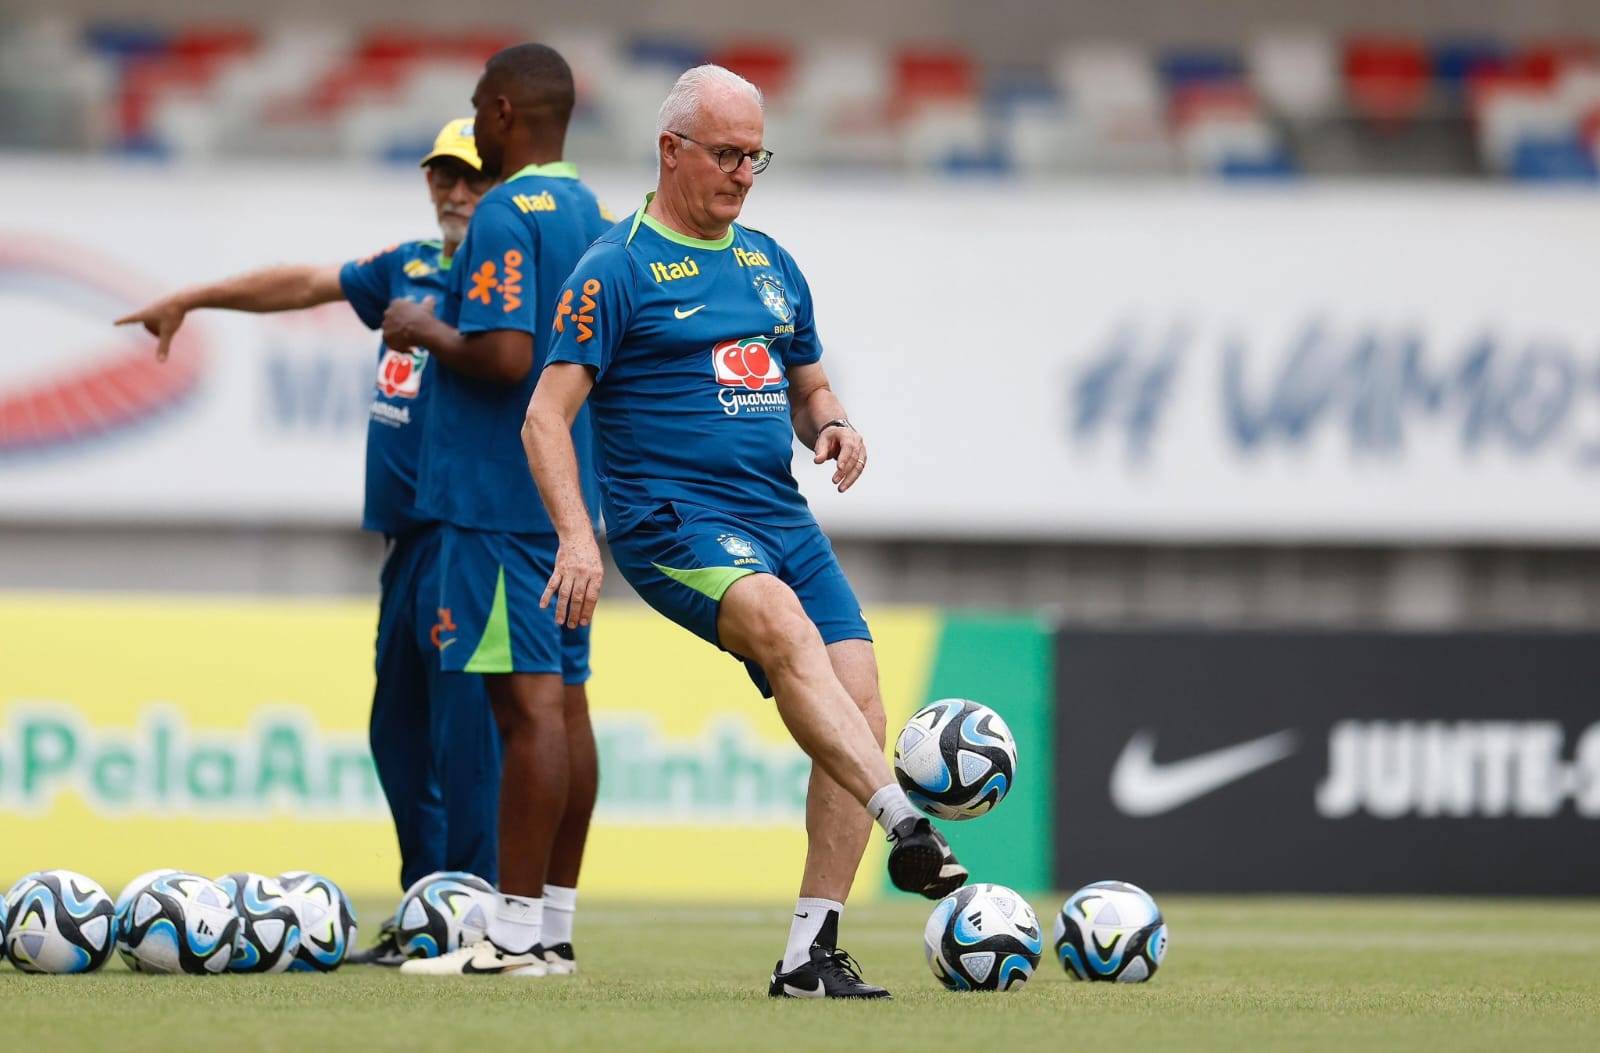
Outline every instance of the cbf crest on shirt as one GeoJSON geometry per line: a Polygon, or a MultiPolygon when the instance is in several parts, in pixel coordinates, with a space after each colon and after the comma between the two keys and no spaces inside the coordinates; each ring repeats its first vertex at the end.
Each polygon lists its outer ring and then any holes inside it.
{"type": "MultiPolygon", "coordinates": [[[[367,437],[364,528],[393,534],[404,533],[432,520],[416,508],[419,452],[432,383],[429,354],[424,350],[396,351],[380,342],[367,437]]],[[[399,244],[343,265],[339,277],[343,294],[362,322],[371,329],[381,328],[384,311],[394,298],[420,302],[430,295],[442,309],[450,260],[442,256],[441,242],[421,240],[399,244]]]]}
{"type": "Polygon", "coordinates": [[[595,385],[587,404],[594,412],[608,531],[621,535],[660,507],[675,501],[728,510],[756,522],[793,526],[813,519],[789,469],[792,452],[788,370],[818,361],[822,351],[814,325],[809,287],[791,257],[767,234],[736,224],[717,242],[688,238],[640,212],[612,229],[585,254],[559,296],[549,360],[580,363],[594,369],[595,385]]]}

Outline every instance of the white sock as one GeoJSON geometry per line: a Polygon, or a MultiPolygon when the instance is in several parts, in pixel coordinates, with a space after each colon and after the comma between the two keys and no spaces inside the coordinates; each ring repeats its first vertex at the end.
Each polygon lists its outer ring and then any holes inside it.
{"type": "Polygon", "coordinates": [[[563,943],[571,943],[577,894],[576,888],[546,885],[543,891],[544,910],[540,940],[547,948],[563,943]]]}
{"type": "Polygon", "coordinates": [[[897,824],[908,818],[917,818],[921,815],[897,783],[890,783],[876,791],[867,803],[867,809],[886,833],[891,833],[897,824]]]}
{"type": "Polygon", "coordinates": [[[542,899],[501,894],[501,901],[489,923],[488,938],[506,954],[527,954],[539,943],[541,938],[542,899]]]}
{"type": "Polygon", "coordinates": [[[780,972],[788,973],[810,961],[810,950],[831,912],[841,916],[844,908],[842,903],[821,898],[800,897],[797,903],[780,972]]]}

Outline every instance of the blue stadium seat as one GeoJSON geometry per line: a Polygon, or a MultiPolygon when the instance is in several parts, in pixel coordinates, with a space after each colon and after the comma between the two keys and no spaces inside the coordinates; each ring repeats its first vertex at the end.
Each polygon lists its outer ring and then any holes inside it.
{"type": "Polygon", "coordinates": [[[1593,153],[1581,139],[1573,136],[1560,138],[1524,137],[1517,140],[1512,149],[1509,172],[1513,179],[1534,182],[1600,182],[1600,171],[1593,153]]]}

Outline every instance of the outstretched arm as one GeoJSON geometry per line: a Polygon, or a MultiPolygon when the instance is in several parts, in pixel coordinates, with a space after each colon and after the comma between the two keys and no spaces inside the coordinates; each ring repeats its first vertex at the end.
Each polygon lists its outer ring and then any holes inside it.
{"type": "Polygon", "coordinates": [[[575,363],[555,361],[544,369],[533,393],[522,430],[523,443],[532,472],[547,511],[558,533],[559,543],[554,569],[539,605],[547,607],[554,596],[556,621],[571,628],[590,623],[598,599],[603,576],[603,566],[582,492],[579,467],[571,435],[572,426],[594,383],[589,368],[575,363]]]}
{"type": "Polygon", "coordinates": [[[158,339],[157,359],[163,361],[167,358],[171,342],[190,310],[212,308],[264,313],[302,309],[345,299],[345,295],[340,283],[338,266],[284,265],[261,269],[216,282],[186,287],[116,320],[117,325],[139,323],[158,339]]]}
{"type": "Polygon", "coordinates": [[[865,439],[849,424],[842,403],[832,390],[820,362],[791,367],[788,373],[791,421],[797,438],[814,451],[814,463],[821,464],[831,459],[837,463],[832,481],[840,492],[844,492],[859,479],[866,466],[865,439]]]}

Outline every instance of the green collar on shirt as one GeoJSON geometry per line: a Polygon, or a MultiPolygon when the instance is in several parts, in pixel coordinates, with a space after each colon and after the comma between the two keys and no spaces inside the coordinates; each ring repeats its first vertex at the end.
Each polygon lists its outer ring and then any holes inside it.
{"type": "Polygon", "coordinates": [[[531,164],[519,170],[503,182],[509,182],[527,176],[541,176],[551,178],[578,179],[578,171],[574,163],[563,161],[558,161],[545,164],[531,164]]]}
{"type": "Polygon", "coordinates": [[[645,210],[655,196],[655,192],[648,192],[645,198],[645,204],[637,211],[627,239],[629,243],[642,223],[669,241],[694,249],[717,250],[728,248],[732,244],[734,233],[732,223],[723,237],[715,240],[696,239],[672,230],[661,223],[653,217],[646,215],[645,210]]]}

